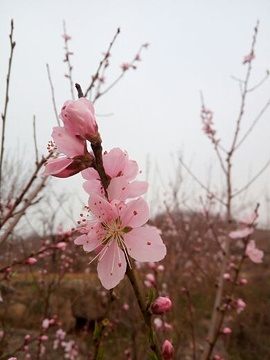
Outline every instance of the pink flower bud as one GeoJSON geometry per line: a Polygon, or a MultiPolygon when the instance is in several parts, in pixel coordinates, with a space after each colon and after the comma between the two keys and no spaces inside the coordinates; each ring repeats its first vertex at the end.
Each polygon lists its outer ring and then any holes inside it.
{"type": "Polygon", "coordinates": [[[232,331],[229,327],[225,327],[222,332],[223,332],[223,334],[227,335],[232,333],[232,331]]]}
{"type": "Polygon", "coordinates": [[[159,297],[155,299],[155,301],[151,304],[150,309],[151,313],[154,314],[162,314],[170,310],[172,304],[171,300],[167,297],[159,297]]]}
{"type": "Polygon", "coordinates": [[[237,299],[236,305],[237,307],[237,313],[239,314],[245,309],[246,305],[246,303],[241,299],[237,299]]]}
{"type": "Polygon", "coordinates": [[[129,310],[129,306],[126,302],[123,306],[123,308],[126,312],[127,311],[129,310]]]}
{"type": "Polygon", "coordinates": [[[41,341],[48,341],[49,337],[46,335],[41,335],[40,338],[41,341]]]}
{"type": "Polygon", "coordinates": [[[60,242],[56,244],[55,243],[55,248],[62,250],[65,250],[67,246],[68,245],[64,242],[60,242]]]}
{"type": "Polygon", "coordinates": [[[69,129],[77,135],[79,135],[84,139],[91,141],[97,135],[98,131],[98,127],[95,118],[95,113],[93,105],[91,101],[83,97],[77,100],[72,100],[66,101],[61,111],[60,117],[64,123],[65,127],[69,129]]]}
{"type": "Polygon", "coordinates": [[[29,342],[31,338],[30,334],[25,335],[25,339],[24,337],[25,342],[29,342]]]}
{"type": "Polygon", "coordinates": [[[174,356],[174,349],[172,344],[167,340],[165,340],[165,341],[162,348],[162,353],[164,360],[173,360],[174,356]]]}
{"type": "Polygon", "coordinates": [[[157,271],[161,273],[164,271],[164,266],[163,265],[159,265],[157,268],[157,271]]]}
{"type": "Polygon", "coordinates": [[[243,278],[240,280],[240,285],[247,285],[248,281],[247,279],[243,278]]]}
{"type": "Polygon", "coordinates": [[[228,273],[225,273],[223,276],[224,279],[228,281],[230,281],[231,277],[232,276],[228,273]]]}
{"type": "Polygon", "coordinates": [[[45,331],[46,330],[49,328],[50,324],[50,320],[46,318],[46,320],[45,318],[42,323],[42,327],[45,331]]]}
{"type": "Polygon", "coordinates": [[[29,257],[25,262],[27,264],[32,265],[36,263],[37,261],[37,259],[33,257],[29,257]]]}

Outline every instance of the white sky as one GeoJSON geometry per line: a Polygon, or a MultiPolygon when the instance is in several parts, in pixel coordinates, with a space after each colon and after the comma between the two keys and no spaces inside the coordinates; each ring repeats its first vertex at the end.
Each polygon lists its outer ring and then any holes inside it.
{"type": "MultiPolygon", "coordinates": [[[[209,176],[209,165],[213,167],[212,181],[217,187],[220,183],[220,173],[210,141],[201,131],[199,90],[203,91],[206,105],[214,111],[215,126],[225,146],[231,142],[232,130],[239,111],[240,95],[238,85],[230,76],[244,77],[246,68],[242,63],[243,57],[249,53],[254,26],[259,19],[260,24],[251,85],[261,79],[270,67],[270,2],[266,0],[239,0],[235,1],[197,0],[190,1],[162,0],[139,0],[135,1],[119,0],[56,0],[0,0],[0,107],[2,112],[9,47],[10,19],[14,18],[15,28],[14,36],[16,44],[11,82],[10,101],[8,114],[7,145],[10,153],[14,153],[17,148],[30,163],[34,155],[32,141],[32,120],[34,113],[37,118],[37,133],[40,153],[46,153],[46,147],[55,121],[45,63],[49,63],[55,88],[57,105],[59,110],[64,101],[70,98],[69,84],[64,75],[67,71],[64,56],[62,33],[62,23],[66,20],[67,32],[73,37],[68,46],[73,53],[74,79],[86,89],[101,57],[101,53],[106,50],[117,28],[121,27],[121,33],[112,51],[111,65],[107,73],[107,85],[119,74],[121,63],[132,59],[140,45],[146,42],[150,43],[149,49],[142,54],[143,60],[136,71],[130,71],[115,88],[96,103],[96,113],[101,114],[113,113],[113,116],[98,118],[104,149],[109,150],[114,147],[125,148],[144,170],[148,153],[152,168],[152,177],[161,194],[164,190],[156,178],[173,177],[171,155],[183,150],[186,163],[191,164],[192,171],[204,182],[209,176]],[[153,173],[156,162],[161,173],[153,173]]],[[[261,119],[258,125],[236,156],[234,164],[235,187],[240,188],[254,175],[258,172],[269,158],[270,110],[261,119]]],[[[246,130],[270,96],[270,86],[268,82],[256,92],[249,95],[246,115],[242,128],[246,130]]],[[[265,197],[269,195],[269,168],[254,185],[249,194],[251,200],[265,202],[265,197]]],[[[56,185],[69,190],[77,193],[82,181],[78,174],[74,179],[56,180],[56,185]]],[[[265,208],[261,218],[266,222],[267,218],[265,208]]],[[[88,199],[80,190],[80,198],[88,199]]],[[[191,183],[190,177],[186,174],[186,182],[191,183]]]]}

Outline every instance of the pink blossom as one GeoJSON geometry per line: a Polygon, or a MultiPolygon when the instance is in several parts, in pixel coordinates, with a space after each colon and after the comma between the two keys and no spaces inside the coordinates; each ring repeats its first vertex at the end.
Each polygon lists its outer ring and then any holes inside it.
{"type": "Polygon", "coordinates": [[[37,259],[33,257],[28,258],[25,262],[27,264],[32,265],[36,263],[37,261],[37,259]]]}
{"type": "Polygon", "coordinates": [[[254,211],[252,213],[245,217],[241,219],[241,223],[245,225],[249,226],[253,225],[256,220],[258,217],[258,213],[254,211]]]}
{"type": "Polygon", "coordinates": [[[24,337],[25,342],[29,342],[31,340],[31,336],[32,335],[29,334],[25,335],[25,339],[24,337]]]}
{"type": "Polygon", "coordinates": [[[147,275],[146,273],[146,280],[144,282],[145,285],[150,288],[151,287],[155,286],[155,277],[152,273],[148,273],[147,275]]]}
{"type": "Polygon", "coordinates": [[[248,281],[247,279],[243,278],[240,280],[240,285],[244,285],[242,286],[247,285],[248,281]]]}
{"type": "Polygon", "coordinates": [[[67,156],[50,159],[45,163],[45,169],[42,175],[50,175],[61,178],[68,177],[74,175],[92,165],[93,161],[93,155],[87,152],[86,147],[86,141],[77,137],[74,133],[64,127],[53,127],[52,137],[56,145],[53,150],[57,149],[61,153],[65,154],[67,156]]]}
{"type": "Polygon", "coordinates": [[[232,333],[232,330],[228,327],[226,327],[222,330],[223,334],[227,335],[232,333]]]}
{"type": "Polygon", "coordinates": [[[244,57],[243,62],[243,64],[250,63],[255,57],[253,50],[251,53],[244,57]]]}
{"type": "Polygon", "coordinates": [[[126,311],[128,311],[130,307],[129,306],[126,302],[123,306],[123,309],[126,311]]]}
{"type": "Polygon", "coordinates": [[[123,63],[121,66],[121,67],[123,71],[127,71],[130,67],[130,64],[128,63],[123,63]]]}
{"type": "Polygon", "coordinates": [[[60,116],[61,120],[63,121],[66,128],[76,135],[80,135],[84,139],[88,140],[91,142],[97,139],[96,137],[98,134],[98,127],[95,118],[95,114],[94,107],[91,101],[83,97],[82,97],[77,100],[70,100],[65,102],[62,108],[60,116]]]}
{"type": "Polygon", "coordinates": [[[237,307],[237,313],[239,314],[245,309],[246,305],[246,303],[241,299],[237,299],[236,305],[237,307]]]}
{"type": "Polygon", "coordinates": [[[156,329],[156,330],[160,330],[163,326],[163,321],[159,318],[155,318],[153,322],[156,329]]]}
{"type": "Polygon", "coordinates": [[[49,339],[50,338],[46,335],[41,335],[40,337],[40,341],[48,341],[49,339]]]}
{"type": "Polygon", "coordinates": [[[65,250],[67,246],[67,243],[65,242],[60,242],[56,244],[55,243],[55,248],[62,250],[65,250]]]}
{"type": "Polygon", "coordinates": [[[229,273],[225,273],[223,276],[224,279],[228,281],[231,279],[231,275],[229,273]]]}
{"type": "Polygon", "coordinates": [[[229,237],[232,239],[240,239],[248,237],[248,236],[254,232],[254,231],[253,227],[244,227],[244,228],[234,231],[233,231],[229,233],[229,237]]]}
{"type": "Polygon", "coordinates": [[[17,360],[17,357],[12,357],[7,360],[17,360]]]}
{"type": "Polygon", "coordinates": [[[163,297],[159,296],[161,297],[156,298],[150,307],[150,310],[152,314],[157,314],[159,315],[164,313],[170,310],[172,305],[172,304],[171,300],[167,297],[163,297]]]}
{"type": "Polygon", "coordinates": [[[262,263],[263,255],[264,257],[264,253],[263,251],[256,248],[256,244],[254,240],[250,240],[247,246],[246,250],[246,254],[250,259],[252,262],[257,263],[262,263]]]}
{"type": "Polygon", "coordinates": [[[172,344],[167,340],[165,340],[165,342],[163,344],[162,349],[162,353],[164,360],[173,360],[174,356],[174,349],[172,344]]]}
{"type": "Polygon", "coordinates": [[[45,331],[46,330],[49,328],[50,324],[50,320],[46,318],[46,320],[45,318],[42,323],[42,327],[45,331]]]}
{"type": "Polygon", "coordinates": [[[0,341],[4,336],[4,331],[2,330],[0,330],[0,341]]]}
{"type": "Polygon", "coordinates": [[[172,325],[165,322],[164,325],[165,330],[170,331],[174,328],[173,327],[172,325]]]}
{"type": "Polygon", "coordinates": [[[157,271],[161,273],[164,272],[164,266],[163,265],[159,265],[157,268],[157,271]]]}
{"type": "Polygon", "coordinates": [[[0,302],[3,302],[3,298],[1,292],[0,293],[0,302]]]}
{"type": "Polygon", "coordinates": [[[63,37],[65,41],[71,40],[72,37],[66,34],[63,34],[62,37],[63,37]]]}
{"type": "Polygon", "coordinates": [[[83,245],[84,250],[89,252],[97,249],[98,253],[95,258],[98,258],[98,264],[97,271],[102,284],[107,289],[114,288],[123,279],[126,269],[126,258],[129,262],[129,256],[140,262],[158,261],[164,258],[166,254],[166,248],[155,227],[143,226],[149,220],[149,210],[146,202],[141,197],[126,204],[118,201],[113,201],[109,202],[97,195],[91,194],[89,201],[89,207],[96,219],[90,221],[82,231],[87,232],[75,239],[75,244],[79,245],[83,245]]]}
{"type": "MultiPolygon", "coordinates": [[[[139,171],[138,164],[134,161],[129,159],[128,153],[118,148],[114,148],[109,153],[105,152],[103,156],[103,163],[105,171],[109,178],[111,179],[110,184],[107,190],[108,191],[109,199],[124,201],[129,198],[133,198],[144,194],[148,188],[148,183],[145,181],[133,181],[137,176],[139,171]]],[[[92,167],[82,171],[82,176],[87,180],[83,185],[86,192],[91,195],[93,193],[97,194],[104,197],[104,190],[102,186],[98,172],[92,167]]]]}

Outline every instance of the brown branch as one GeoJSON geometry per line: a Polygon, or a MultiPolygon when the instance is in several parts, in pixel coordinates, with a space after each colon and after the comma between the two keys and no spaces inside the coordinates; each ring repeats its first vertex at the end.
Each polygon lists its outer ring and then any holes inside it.
{"type": "Polygon", "coordinates": [[[55,97],[54,88],[51,77],[49,65],[47,63],[46,65],[47,71],[49,83],[50,83],[51,93],[52,97],[52,101],[55,115],[58,126],[60,126],[60,122],[59,120],[58,113],[56,105],[55,97]]]}
{"type": "Polygon", "coordinates": [[[254,182],[258,179],[263,172],[267,169],[270,164],[270,158],[263,167],[249,182],[242,188],[233,194],[232,193],[232,198],[235,197],[244,191],[254,182]]]}
{"type": "Polygon", "coordinates": [[[12,232],[15,227],[18,223],[24,214],[27,209],[32,203],[32,202],[44,186],[46,182],[48,177],[46,175],[41,181],[35,188],[25,201],[24,205],[13,219],[13,220],[8,226],[1,237],[0,238],[0,244],[4,242],[12,232]]]}
{"type": "Polygon", "coordinates": [[[74,83],[72,78],[72,74],[73,66],[71,65],[70,58],[71,53],[70,52],[68,46],[68,41],[69,39],[67,38],[66,27],[65,21],[63,21],[64,38],[65,46],[64,48],[66,52],[65,53],[65,61],[67,62],[68,66],[68,73],[69,71],[68,77],[70,82],[70,86],[71,96],[73,100],[75,99],[74,92],[74,83]]]}
{"type": "Polygon", "coordinates": [[[6,125],[6,121],[7,113],[9,98],[9,91],[10,79],[12,62],[13,56],[13,52],[16,44],[13,40],[13,33],[14,27],[13,18],[11,21],[11,31],[9,36],[10,40],[10,47],[11,47],[9,60],[8,65],[8,70],[6,80],[6,86],[5,101],[4,110],[2,114],[1,113],[2,121],[2,133],[1,144],[0,165],[0,197],[1,195],[2,173],[2,169],[4,152],[5,133],[6,125]]]}
{"type": "Polygon", "coordinates": [[[268,108],[270,105],[270,97],[269,99],[265,105],[261,110],[257,116],[254,120],[251,125],[247,131],[243,136],[240,141],[236,144],[235,149],[236,149],[245,141],[248,136],[252,131],[255,126],[260,119],[261,117],[268,108]]]}
{"type": "Polygon", "coordinates": [[[33,173],[31,177],[19,196],[16,199],[13,206],[12,207],[6,215],[0,224],[0,230],[2,227],[13,214],[16,208],[22,201],[25,195],[32,185],[37,176],[38,173],[43,165],[52,155],[53,154],[49,154],[46,158],[42,158],[42,159],[36,166],[36,168],[33,173]]]}
{"type": "Polygon", "coordinates": [[[120,32],[120,28],[118,28],[115,35],[114,35],[113,39],[110,44],[103,58],[100,62],[96,72],[94,76],[92,76],[92,80],[90,84],[85,92],[84,96],[87,97],[88,94],[92,89],[93,88],[96,81],[99,77],[99,74],[102,67],[105,63],[108,58],[109,58],[111,49],[116,39],[120,32]]]}
{"type": "Polygon", "coordinates": [[[33,119],[33,129],[34,145],[35,151],[36,163],[35,161],[36,166],[37,166],[39,162],[38,159],[39,158],[38,153],[37,141],[36,130],[36,117],[34,114],[33,119]]]}

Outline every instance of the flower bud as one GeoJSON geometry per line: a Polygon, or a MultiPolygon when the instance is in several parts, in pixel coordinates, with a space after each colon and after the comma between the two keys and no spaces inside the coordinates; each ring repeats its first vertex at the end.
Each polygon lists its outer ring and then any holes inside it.
{"type": "Polygon", "coordinates": [[[222,330],[223,334],[228,335],[232,333],[232,330],[228,327],[226,327],[222,330]]]}
{"type": "Polygon", "coordinates": [[[151,304],[150,309],[151,313],[153,314],[157,314],[159,315],[164,313],[170,310],[172,304],[171,300],[167,297],[159,297],[155,299],[155,301],[151,304]]]}
{"type": "Polygon", "coordinates": [[[36,263],[37,261],[37,259],[33,257],[29,257],[25,262],[27,264],[32,265],[36,263]]]}
{"type": "Polygon", "coordinates": [[[75,133],[83,138],[92,142],[97,135],[98,137],[98,127],[95,118],[95,114],[93,105],[91,101],[83,97],[77,100],[72,100],[66,101],[61,111],[60,118],[63,120],[65,127],[69,129],[75,133]]]}
{"type": "Polygon", "coordinates": [[[167,340],[165,340],[165,341],[162,348],[162,353],[164,360],[173,360],[174,356],[174,349],[171,343],[167,340]]]}

